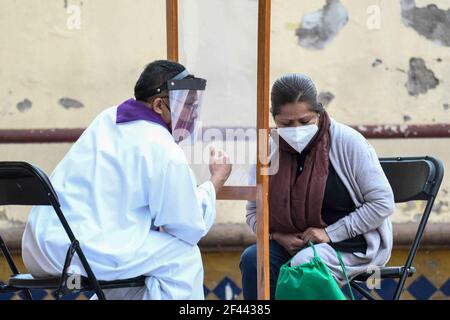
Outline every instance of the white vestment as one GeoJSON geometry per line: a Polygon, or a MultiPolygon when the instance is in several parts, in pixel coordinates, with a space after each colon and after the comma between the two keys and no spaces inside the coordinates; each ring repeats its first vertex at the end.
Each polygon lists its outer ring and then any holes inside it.
{"type": "MultiPolygon", "coordinates": [[[[105,290],[106,298],[125,299],[204,299],[203,286],[203,267],[200,252],[197,243],[210,229],[215,219],[215,190],[213,184],[209,181],[197,187],[195,178],[182,150],[174,141],[169,131],[161,125],[143,120],[116,124],[116,106],[101,112],[86,130],[55,169],[50,178],[60,201],[62,210],[98,280],[114,280],[146,275],[146,288],[105,290]]],[[[22,254],[25,265],[33,276],[38,277],[61,274],[67,250],[70,242],[51,206],[36,206],[31,210],[22,241],[22,254]]],[[[76,254],[71,269],[86,275],[76,254]]]]}

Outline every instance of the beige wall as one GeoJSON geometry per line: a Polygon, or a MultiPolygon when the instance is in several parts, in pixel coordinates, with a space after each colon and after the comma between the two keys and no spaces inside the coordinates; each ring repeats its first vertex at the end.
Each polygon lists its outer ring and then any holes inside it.
{"type": "MultiPolygon", "coordinates": [[[[0,129],[35,128],[70,128],[85,127],[102,110],[131,96],[134,84],[143,66],[150,61],[165,57],[165,0],[101,0],[83,1],[81,8],[81,29],[67,29],[68,13],[63,0],[0,0],[0,129]],[[81,103],[84,107],[66,109],[58,103],[60,98],[69,98],[81,103]],[[21,111],[25,98],[31,102],[31,108],[21,111]]],[[[335,96],[327,108],[333,117],[346,124],[422,124],[450,122],[450,111],[442,106],[450,101],[450,48],[430,41],[402,23],[400,0],[340,0],[350,19],[332,41],[319,51],[300,47],[295,33],[303,16],[322,8],[326,1],[273,0],[271,81],[283,73],[300,72],[309,74],[316,83],[320,92],[330,92],[335,96]],[[421,58],[440,81],[438,86],[418,96],[409,95],[406,86],[410,57],[421,58]],[[368,30],[368,5],[378,5],[381,13],[381,29],[368,30]],[[382,59],[381,65],[371,66],[375,59],[382,59]]],[[[180,44],[181,60],[195,73],[209,79],[204,116],[204,125],[251,126],[255,123],[256,37],[257,1],[180,0],[180,21],[182,40],[180,44]]],[[[450,139],[371,141],[381,156],[431,154],[450,164],[450,139]]],[[[24,160],[41,165],[49,174],[68,149],[70,144],[48,144],[44,145],[0,145],[1,160],[24,160]]],[[[219,202],[218,207],[218,222],[244,222],[244,204],[240,202],[219,202]]],[[[432,221],[437,222],[450,222],[450,179],[447,173],[432,221]]],[[[0,226],[24,222],[28,211],[2,207],[0,211],[0,226]]],[[[414,206],[403,206],[393,220],[408,221],[417,219],[414,206]]],[[[442,9],[450,8],[450,0],[428,1],[416,1],[417,7],[434,3],[442,9]]],[[[231,183],[245,184],[245,168],[238,168],[231,183]]],[[[207,167],[195,169],[201,180],[207,178],[207,167]]],[[[81,1],[67,1],[67,5],[81,5],[81,1]]]]}
{"type": "Polygon", "coordinates": [[[67,1],[68,5],[79,5],[81,16],[80,29],[69,29],[74,13],[68,13],[63,0],[0,0],[0,7],[0,102],[0,128],[53,128],[82,127],[87,126],[95,115],[102,110],[132,96],[134,84],[145,64],[154,59],[166,57],[165,22],[165,0],[121,0],[67,1]],[[71,98],[83,104],[83,108],[67,110],[58,103],[60,98],[71,98]],[[17,108],[17,104],[26,99],[31,100],[32,108],[22,113],[17,108]]]}
{"type": "MultiPolygon", "coordinates": [[[[333,40],[322,50],[312,50],[301,48],[297,43],[295,32],[303,15],[320,9],[326,1],[274,1],[273,11],[272,46],[272,80],[286,72],[302,72],[308,74],[315,81],[319,91],[328,91],[334,94],[335,98],[329,106],[330,113],[342,122],[349,124],[403,124],[405,115],[412,117],[409,122],[418,124],[450,121],[450,110],[444,110],[443,103],[450,103],[450,47],[438,45],[419,35],[411,28],[405,26],[401,20],[400,0],[341,0],[348,13],[349,21],[333,40]],[[410,57],[423,58],[427,66],[441,82],[438,87],[416,97],[410,96],[406,90],[407,74],[399,70],[408,71],[410,57]],[[379,29],[370,30],[367,26],[368,20],[371,27],[371,15],[366,12],[369,5],[378,5],[380,9],[381,24],[379,29]],[[371,67],[376,58],[384,62],[376,67],[371,67]],[[437,62],[438,57],[443,62],[437,62]]],[[[417,1],[418,6],[434,3],[442,9],[450,9],[450,1],[417,1]]]]}

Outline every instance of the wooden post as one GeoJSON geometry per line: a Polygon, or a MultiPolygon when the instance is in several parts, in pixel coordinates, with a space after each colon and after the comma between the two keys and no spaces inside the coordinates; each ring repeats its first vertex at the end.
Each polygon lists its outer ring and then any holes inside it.
{"type": "Polygon", "coordinates": [[[167,60],[178,62],[179,60],[178,35],[178,0],[166,0],[166,23],[167,45],[167,60]]]}
{"type": "Polygon", "coordinates": [[[268,154],[269,114],[269,92],[270,70],[270,31],[271,9],[271,0],[259,0],[258,7],[258,52],[257,75],[257,135],[258,139],[257,144],[257,195],[256,199],[257,203],[257,273],[258,295],[259,300],[270,300],[269,259],[268,216],[268,197],[269,179],[268,175],[263,172],[266,166],[260,161],[266,161],[268,154]]]}

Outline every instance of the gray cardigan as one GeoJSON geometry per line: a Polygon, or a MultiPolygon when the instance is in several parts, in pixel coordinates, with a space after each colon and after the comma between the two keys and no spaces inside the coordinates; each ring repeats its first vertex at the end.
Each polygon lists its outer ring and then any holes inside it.
{"type": "MultiPolygon", "coordinates": [[[[367,248],[366,253],[353,253],[357,256],[369,260],[373,264],[380,266],[384,265],[389,261],[393,244],[392,225],[389,217],[394,211],[394,198],[392,190],[382,169],[375,151],[365,138],[355,130],[332,119],[331,124],[331,144],[329,158],[336,172],[346,187],[357,209],[353,212],[329,226],[325,229],[332,242],[338,242],[363,234],[367,242],[367,248]]],[[[256,203],[248,200],[246,219],[249,226],[256,234],[256,203]]],[[[253,167],[250,176],[249,183],[254,186],[256,171],[253,167]]]]}

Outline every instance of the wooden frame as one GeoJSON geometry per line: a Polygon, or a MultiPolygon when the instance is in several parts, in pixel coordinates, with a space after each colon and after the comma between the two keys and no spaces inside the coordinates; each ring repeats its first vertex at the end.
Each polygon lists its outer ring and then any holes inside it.
{"type": "MultiPolygon", "coordinates": [[[[257,121],[256,125],[258,134],[257,143],[258,148],[257,153],[259,159],[268,159],[269,106],[270,57],[270,30],[271,0],[259,0],[258,5],[258,30],[257,97],[257,121]]],[[[270,300],[269,265],[268,213],[268,176],[262,173],[264,168],[260,161],[257,161],[257,183],[256,190],[251,187],[247,188],[243,187],[232,187],[224,188],[219,197],[230,200],[243,197],[239,193],[244,191],[246,200],[250,200],[256,196],[257,208],[257,265],[258,299],[263,300],[270,300]]],[[[169,60],[178,61],[179,57],[178,50],[178,0],[166,0],[167,34],[167,57],[169,60]]]]}
{"type": "Polygon", "coordinates": [[[178,29],[178,0],[166,0],[166,28],[167,50],[167,59],[169,60],[178,62],[179,58],[179,52],[178,29]]]}
{"type": "Polygon", "coordinates": [[[270,32],[271,10],[271,0],[258,0],[258,43],[257,98],[257,154],[259,158],[257,161],[257,171],[256,175],[257,191],[256,203],[257,207],[257,268],[258,300],[270,300],[270,287],[269,240],[268,198],[269,186],[269,178],[262,163],[268,158],[269,111],[269,92],[270,70],[270,32]]]}

